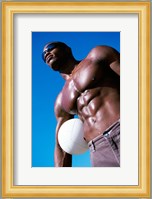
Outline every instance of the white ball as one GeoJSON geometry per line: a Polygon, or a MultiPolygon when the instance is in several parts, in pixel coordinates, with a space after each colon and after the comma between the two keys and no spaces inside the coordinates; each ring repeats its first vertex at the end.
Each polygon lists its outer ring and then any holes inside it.
{"type": "Polygon", "coordinates": [[[70,154],[79,154],[84,153],[87,149],[88,151],[88,145],[86,141],[84,140],[83,135],[84,135],[83,128],[83,122],[79,119],[75,118],[67,121],[62,124],[59,130],[58,136],[58,140],[61,147],[64,151],[70,154]]]}

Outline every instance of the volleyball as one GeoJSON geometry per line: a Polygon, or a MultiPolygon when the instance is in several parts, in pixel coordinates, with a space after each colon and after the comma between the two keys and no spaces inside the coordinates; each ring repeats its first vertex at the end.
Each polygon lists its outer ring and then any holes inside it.
{"type": "Polygon", "coordinates": [[[60,128],[58,134],[58,140],[61,147],[64,151],[70,154],[81,154],[87,151],[88,149],[88,145],[86,141],[85,141],[83,137],[84,135],[83,127],[83,123],[80,119],[76,118],[72,119],[71,119],[63,123],[60,128]]]}

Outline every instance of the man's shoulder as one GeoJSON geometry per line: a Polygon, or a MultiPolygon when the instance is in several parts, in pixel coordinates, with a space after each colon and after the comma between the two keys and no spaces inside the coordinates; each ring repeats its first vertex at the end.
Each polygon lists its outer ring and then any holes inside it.
{"type": "Polygon", "coordinates": [[[73,115],[70,114],[63,109],[62,102],[62,90],[57,97],[55,104],[55,105],[54,109],[57,120],[60,118],[69,119],[73,118],[73,115]]]}
{"type": "Polygon", "coordinates": [[[107,49],[112,48],[111,46],[103,45],[98,45],[93,48],[91,49],[94,50],[103,50],[107,49]]]}
{"type": "Polygon", "coordinates": [[[61,105],[62,99],[62,90],[58,95],[55,102],[55,106],[58,105],[56,106],[61,105]]]}
{"type": "Polygon", "coordinates": [[[95,47],[94,47],[89,53],[86,58],[87,59],[89,59],[93,61],[102,60],[106,59],[111,56],[115,54],[119,54],[119,52],[117,50],[110,46],[103,45],[99,45],[95,47]]]}
{"type": "Polygon", "coordinates": [[[62,90],[58,95],[56,99],[54,108],[55,114],[58,118],[59,115],[61,115],[62,109],[62,90]]]}
{"type": "Polygon", "coordinates": [[[101,45],[97,45],[99,46],[94,46],[96,47],[92,48],[87,57],[90,56],[91,57],[92,56],[103,55],[107,53],[112,50],[113,50],[113,48],[109,46],[101,45]]]}

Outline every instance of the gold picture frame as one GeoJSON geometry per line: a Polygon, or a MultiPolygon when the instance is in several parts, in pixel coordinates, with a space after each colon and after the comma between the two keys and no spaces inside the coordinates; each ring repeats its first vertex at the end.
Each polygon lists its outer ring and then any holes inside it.
{"type": "Polygon", "coordinates": [[[2,80],[2,197],[150,197],[150,1],[145,1],[143,2],[2,2],[2,80]],[[90,13],[125,13],[130,14],[134,13],[138,14],[139,22],[139,185],[137,186],[17,186],[13,185],[13,179],[14,177],[13,170],[13,118],[14,114],[13,109],[13,27],[13,18],[16,13],[90,13]]]}

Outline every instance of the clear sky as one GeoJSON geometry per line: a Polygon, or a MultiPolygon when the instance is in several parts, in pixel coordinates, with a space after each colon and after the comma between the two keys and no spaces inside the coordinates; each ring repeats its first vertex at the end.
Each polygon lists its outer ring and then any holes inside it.
{"type": "MultiPolygon", "coordinates": [[[[74,55],[75,59],[81,60],[86,57],[90,50],[94,47],[98,45],[107,45],[112,47],[116,49],[120,52],[120,32],[32,32],[32,167],[54,167],[54,157],[55,135],[56,121],[54,113],[54,104],[57,96],[64,84],[64,80],[58,73],[51,70],[44,62],[41,55],[45,44],[52,41],[60,41],[65,43],[70,46],[74,55]]],[[[90,167],[89,150],[85,153],[80,155],[73,155],[73,167],[90,167]]]]}

